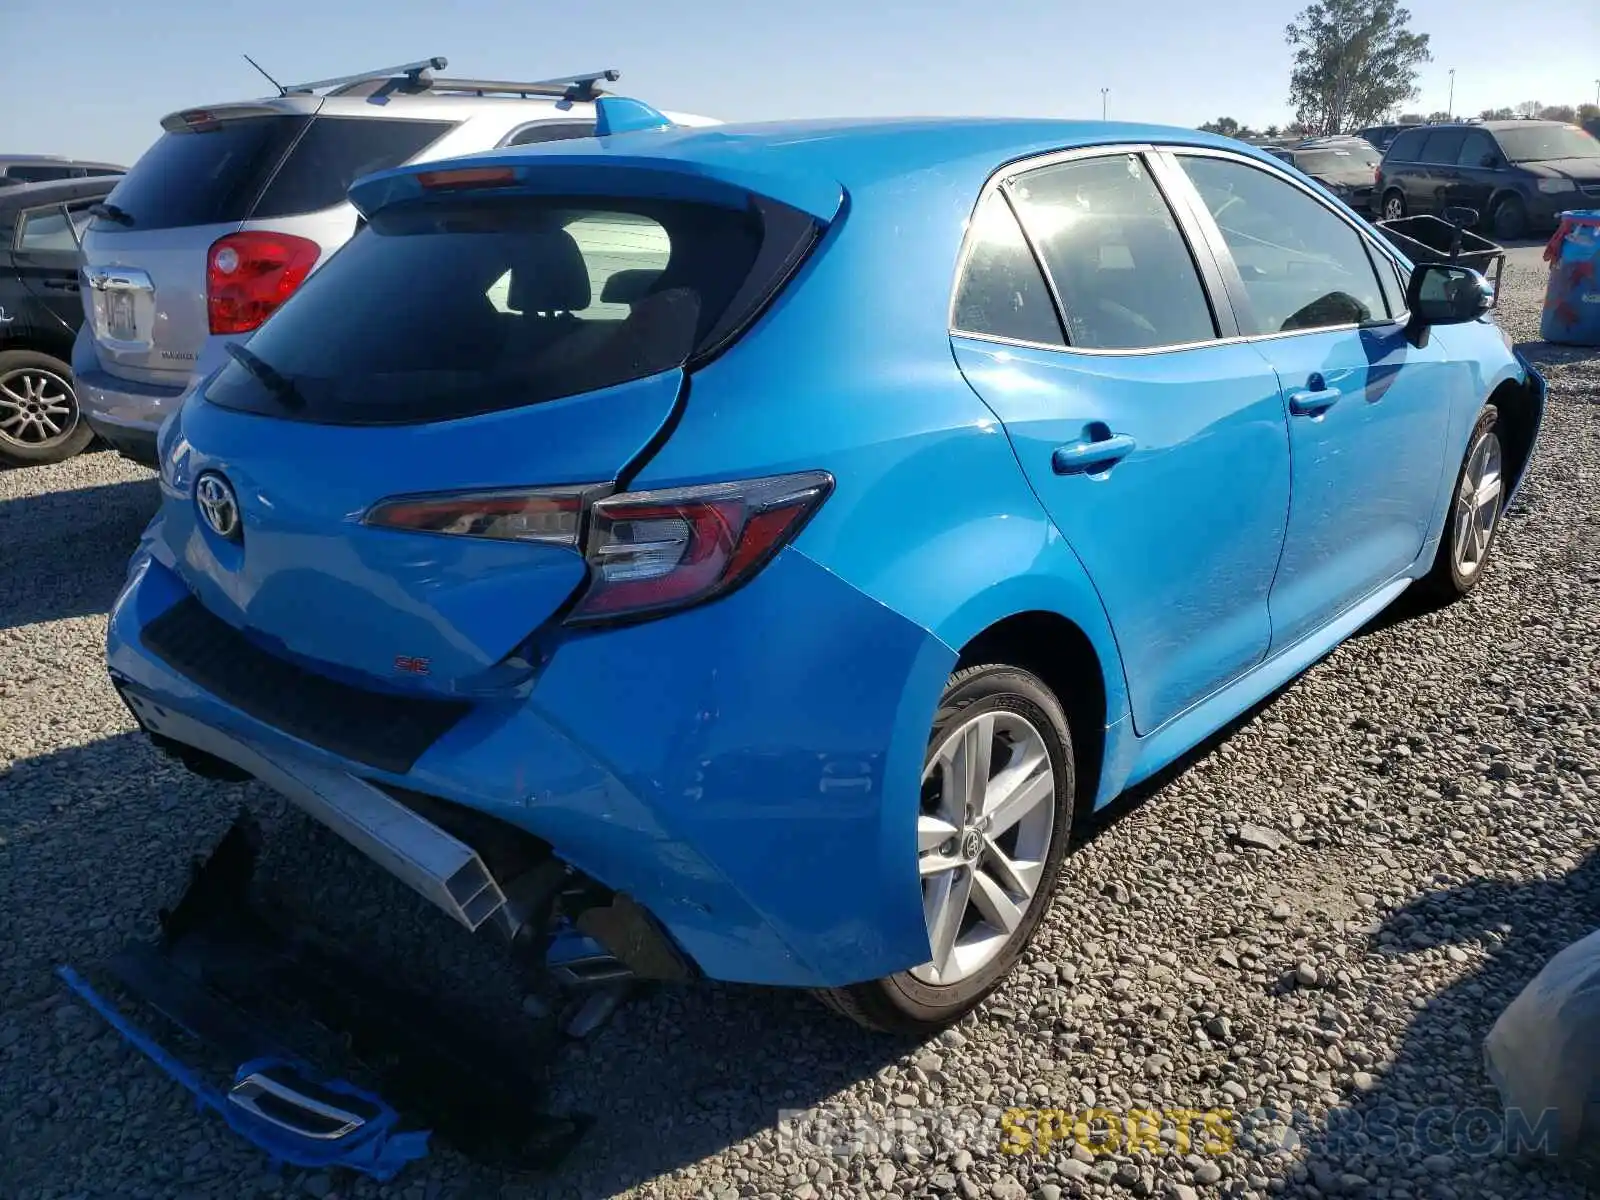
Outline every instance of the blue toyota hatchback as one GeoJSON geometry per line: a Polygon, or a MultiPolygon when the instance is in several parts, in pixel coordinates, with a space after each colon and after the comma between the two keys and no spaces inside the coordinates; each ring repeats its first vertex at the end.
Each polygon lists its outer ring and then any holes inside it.
{"type": "Polygon", "coordinates": [[[1265,153],[1189,130],[1062,121],[920,120],[671,128],[626,101],[602,101],[606,134],[368,176],[351,191],[366,225],[186,403],[161,434],[161,503],[110,620],[108,660],[117,688],[157,743],[202,773],[256,776],[293,798],[473,930],[489,925],[538,946],[552,929],[591,941],[637,974],[811,987],[863,1024],[913,1032],[954,1020],[996,986],[1038,925],[1078,823],[1323,656],[1415,583],[1444,601],[1472,590],[1535,446],[1545,387],[1490,318],[1487,285],[1464,267],[1408,264],[1353,212],[1265,153]]]}

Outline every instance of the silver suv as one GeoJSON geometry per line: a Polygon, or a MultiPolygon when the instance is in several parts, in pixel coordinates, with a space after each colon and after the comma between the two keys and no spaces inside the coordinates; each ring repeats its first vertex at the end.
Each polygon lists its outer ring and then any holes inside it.
{"type": "MultiPolygon", "coordinates": [[[[531,83],[440,78],[444,57],[286,88],[272,98],[182,111],[162,119],[164,132],[97,209],[83,239],[84,320],[71,360],[80,408],[93,429],[127,458],[155,467],[156,435],[165,417],[180,406],[189,388],[226,360],[226,345],[250,334],[323,262],[355,233],[357,218],[346,191],[358,177],[389,167],[512,145],[593,135],[599,82],[617,79],[616,70],[531,83]]],[[[711,125],[719,122],[686,114],[668,114],[681,125],[711,125]]]]}

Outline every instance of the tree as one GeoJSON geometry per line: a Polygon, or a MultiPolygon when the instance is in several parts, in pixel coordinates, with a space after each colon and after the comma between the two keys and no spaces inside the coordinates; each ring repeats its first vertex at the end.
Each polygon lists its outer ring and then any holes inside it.
{"type": "Polygon", "coordinates": [[[1578,107],[1575,116],[1576,122],[1581,124],[1600,119],[1600,105],[1592,103],[1584,103],[1578,107]]]}
{"type": "Polygon", "coordinates": [[[1538,113],[1539,118],[1547,120],[1560,121],[1571,123],[1576,119],[1576,111],[1571,105],[1555,105],[1541,108],[1538,113]]]}
{"type": "Polygon", "coordinates": [[[1205,122],[1198,128],[1202,131],[1232,137],[1237,136],[1240,130],[1239,122],[1233,118],[1224,116],[1212,121],[1205,122]]]}
{"type": "Polygon", "coordinates": [[[1522,117],[1529,118],[1535,117],[1542,107],[1542,103],[1538,101],[1525,101],[1517,105],[1515,110],[1517,115],[1522,117]]]}
{"type": "Polygon", "coordinates": [[[1443,122],[1452,120],[1452,114],[1442,110],[1438,110],[1429,114],[1426,120],[1428,122],[1443,122]]]}
{"type": "Polygon", "coordinates": [[[1397,123],[1403,125],[1420,125],[1426,123],[1426,118],[1420,114],[1412,113],[1404,113],[1400,115],[1397,123]]]}
{"type": "Polygon", "coordinates": [[[1507,105],[1503,107],[1483,110],[1479,115],[1482,120],[1509,120],[1516,116],[1515,110],[1507,105]]]}
{"type": "Polygon", "coordinates": [[[1272,124],[1267,127],[1263,132],[1265,137],[1272,138],[1276,138],[1280,136],[1280,130],[1278,125],[1272,124]]]}
{"type": "Polygon", "coordinates": [[[1325,135],[1376,123],[1387,110],[1417,95],[1417,67],[1431,60],[1428,35],[1410,32],[1410,12],[1381,0],[1313,0],[1286,29],[1286,40],[1294,51],[1289,101],[1294,106],[1298,120],[1325,135]]]}

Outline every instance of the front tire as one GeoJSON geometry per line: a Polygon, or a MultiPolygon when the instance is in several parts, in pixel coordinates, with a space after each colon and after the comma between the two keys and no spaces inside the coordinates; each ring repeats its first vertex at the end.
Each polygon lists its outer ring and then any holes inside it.
{"type": "Polygon", "coordinates": [[[999,985],[1031,938],[1047,905],[1070,841],[1075,807],[1075,767],[1070,726],[1059,702],[1037,677],[1017,667],[993,664],[959,670],[946,685],[928,743],[916,840],[931,954],[929,962],[887,978],[818,993],[826,1005],[867,1027],[886,1032],[923,1035],[947,1026],[971,1010],[999,985]]]}
{"type": "Polygon", "coordinates": [[[1485,405],[1473,427],[1451,499],[1450,508],[1433,567],[1420,583],[1424,591],[1438,603],[1450,603],[1468,594],[1478,585],[1498,531],[1505,504],[1504,457],[1497,430],[1498,412],[1494,405],[1485,405]]]}
{"type": "Polygon", "coordinates": [[[1516,240],[1527,236],[1529,228],[1529,218],[1526,204],[1518,196],[1508,196],[1500,201],[1495,207],[1492,220],[1495,237],[1502,241],[1516,240]]]}
{"type": "Polygon", "coordinates": [[[83,451],[94,435],[80,414],[74,390],[70,366],[52,356],[28,350],[0,351],[0,463],[16,467],[58,463],[83,451]]]}
{"type": "Polygon", "coordinates": [[[1382,204],[1382,216],[1384,220],[1399,220],[1405,216],[1405,204],[1403,196],[1398,190],[1392,190],[1385,194],[1382,204]]]}

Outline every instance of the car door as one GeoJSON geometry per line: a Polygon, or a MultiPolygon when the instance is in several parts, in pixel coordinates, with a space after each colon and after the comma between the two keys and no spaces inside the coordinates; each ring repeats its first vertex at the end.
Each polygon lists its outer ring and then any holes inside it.
{"type": "Polygon", "coordinates": [[[1277,377],[1252,345],[1231,339],[1235,329],[1214,264],[1204,243],[1196,245],[1162,192],[1149,147],[1081,151],[1021,167],[987,188],[974,215],[952,315],[954,353],[966,377],[1000,419],[1036,495],[1089,573],[1107,610],[1125,669],[1135,729],[1148,733],[1261,661],[1271,642],[1268,595],[1282,544],[1289,502],[1287,433],[1277,377]]]}
{"type": "Polygon", "coordinates": [[[19,216],[12,248],[14,268],[19,278],[41,307],[66,332],[74,334],[83,321],[78,272],[81,261],[79,239],[93,200],[69,205],[58,204],[25,210],[19,216]]]}
{"type": "Polygon", "coordinates": [[[1456,173],[1448,192],[1449,203],[1454,206],[1475,209],[1483,219],[1489,216],[1489,201],[1495,189],[1496,171],[1501,159],[1494,141],[1486,130],[1473,129],[1466,132],[1458,152],[1456,173]]]}
{"type": "Polygon", "coordinates": [[[1468,131],[1462,127],[1446,126],[1430,130],[1422,149],[1424,180],[1418,188],[1419,202],[1417,211],[1439,214],[1453,203],[1451,197],[1459,185],[1461,178],[1458,157],[1468,131]]]}
{"type": "Polygon", "coordinates": [[[1396,293],[1393,259],[1363,232],[1362,225],[1280,171],[1225,152],[1182,150],[1175,157],[1212,221],[1208,227],[1241,327],[1281,380],[1287,410],[1293,486],[1287,533],[1270,600],[1274,648],[1291,645],[1402,573],[1415,561],[1430,530],[1441,483],[1450,417],[1455,395],[1470,384],[1463,369],[1451,365],[1438,337],[1415,347],[1404,334],[1403,316],[1388,299],[1376,269],[1388,271],[1387,292],[1396,293]]]}

